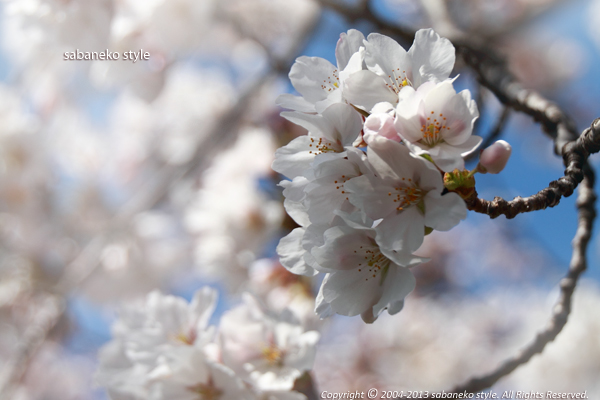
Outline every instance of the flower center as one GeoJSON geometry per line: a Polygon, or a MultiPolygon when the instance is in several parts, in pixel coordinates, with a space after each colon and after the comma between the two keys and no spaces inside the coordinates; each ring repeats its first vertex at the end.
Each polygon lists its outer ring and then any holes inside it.
{"type": "Polygon", "coordinates": [[[382,285],[391,261],[384,255],[380,251],[378,247],[370,247],[365,249],[362,245],[359,249],[354,251],[357,255],[362,255],[365,261],[358,264],[358,271],[366,273],[365,281],[375,278],[379,275],[381,276],[381,283],[382,285]]]}
{"type": "Polygon", "coordinates": [[[321,84],[321,88],[325,91],[327,92],[331,92],[339,88],[340,86],[338,71],[336,68],[329,77],[325,80],[323,80],[323,84],[321,84]]]}
{"type": "Polygon", "coordinates": [[[175,336],[175,340],[176,340],[183,343],[187,345],[193,345],[197,337],[196,331],[193,329],[191,329],[188,334],[186,334],[182,332],[175,336]]]}
{"type": "Polygon", "coordinates": [[[311,138],[311,142],[308,147],[314,148],[314,151],[310,149],[309,153],[317,155],[323,153],[334,153],[332,152],[338,153],[343,151],[343,147],[340,144],[329,141],[323,138],[311,138]]]}
{"type": "Polygon", "coordinates": [[[437,118],[434,117],[434,111],[431,111],[431,116],[427,118],[426,123],[422,125],[421,130],[423,137],[420,142],[426,145],[431,148],[440,143],[444,142],[443,135],[443,130],[450,130],[450,127],[446,127],[446,116],[445,118],[441,112],[437,118]]]}
{"type": "Polygon", "coordinates": [[[278,365],[283,365],[283,351],[280,350],[275,343],[272,343],[268,346],[263,348],[262,351],[263,356],[271,366],[278,365]]]}
{"type": "Polygon", "coordinates": [[[395,69],[397,70],[392,70],[392,75],[388,75],[388,79],[390,83],[386,83],[386,86],[395,93],[398,94],[403,87],[408,86],[412,86],[412,82],[408,78],[405,71],[400,72],[399,68],[395,69]]]}
{"type": "Polygon", "coordinates": [[[199,400],[218,400],[223,396],[223,391],[215,387],[211,377],[206,384],[200,383],[194,386],[188,387],[189,391],[199,394],[199,400]]]}
{"type": "MultiPolygon", "coordinates": [[[[396,203],[396,210],[401,211],[410,206],[417,204],[421,202],[425,194],[422,190],[415,186],[406,187],[402,186],[394,187],[394,192],[388,192],[388,196],[392,198],[394,203],[396,203]]],[[[412,179],[409,178],[407,182],[412,183],[412,179]]],[[[407,179],[402,178],[403,181],[407,179]]]]}
{"type": "MultiPolygon", "coordinates": [[[[334,184],[337,190],[341,192],[341,194],[345,195],[348,193],[344,190],[344,183],[350,179],[352,178],[345,175],[341,175],[341,177],[334,181],[334,184]]],[[[346,196],[346,200],[348,200],[348,197],[346,196]]]]}

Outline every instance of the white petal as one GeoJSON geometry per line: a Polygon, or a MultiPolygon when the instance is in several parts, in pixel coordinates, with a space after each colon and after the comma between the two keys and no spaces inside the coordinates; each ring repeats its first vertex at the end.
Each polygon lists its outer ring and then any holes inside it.
{"type": "Polygon", "coordinates": [[[315,105],[307,101],[302,97],[289,94],[281,94],[276,100],[277,105],[283,108],[309,113],[316,113],[315,105]]]}
{"type": "Polygon", "coordinates": [[[330,129],[326,137],[331,140],[334,140],[340,143],[344,146],[351,146],[361,132],[363,126],[360,114],[350,106],[346,104],[334,104],[326,109],[323,113],[323,118],[328,122],[330,129]]]}
{"type": "Polygon", "coordinates": [[[321,163],[314,168],[315,179],[306,186],[306,202],[310,219],[313,222],[325,221],[329,222],[334,216],[334,211],[342,208],[343,203],[347,201],[348,194],[345,189],[344,182],[349,179],[360,175],[361,173],[357,165],[346,159],[341,158],[336,160],[321,163]]]}
{"type": "Polygon", "coordinates": [[[311,182],[303,176],[297,176],[292,181],[286,180],[281,181],[278,186],[284,188],[283,193],[286,199],[296,202],[302,202],[305,197],[305,187],[311,182]]]}
{"type": "Polygon", "coordinates": [[[373,241],[366,235],[366,230],[356,230],[347,226],[336,226],[327,230],[324,234],[325,243],[322,247],[313,248],[311,252],[320,267],[319,269],[325,272],[330,272],[334,270],[347,270],[359,268],[359,264],[364,263],[364,249],[361,253],[360,248],[367,249],[374,247],[373,241]]]}
{"type": "MultiPolygon", "coordinates": [[[[394,125],[394,117],[387,113],[379,113],[375,114],[371,114],[365,121],[363,130],[364,132],[364,139],[368,144],[374,136],[381,136],[385,138],[399,142],[401,139],[394,125]]],[[[390,104],[388,103],[377,103],[380,104],[390,104]]]]}
{"type": "Polygon", "coordinates": [[[304,56],[298,58],[292,67],[289,76],[293,86],[308,102],[313,103],[325,99],[330,92],[336,89],[335,84],[340,84],[335,76],[337,68],[327,60],[317,57],[308,57],[304,56]]]}
{"type": "Polygon", "coordinates": [[[408,268],[400,267],[401,266],[395,267],[390,266],[388,273],[384,282],[383,294],[380,300],[373,308],[373,313],[376,318],[385,308],[388,308],[388,312],[392,315],[400,311],[402,305],[405,297],[411,292],[413,291],[416,285],[416,280],[411,272],[408,268]]]}
{"type": "Polygon", "coordinates": [[[437,166],[438,167],[445,172],[450,172],[455,169],[464,170],[464,161],[461,155],[462,150],[450,145],[446,143],[441,143],[428,151],[437,166]]]}
{"type": "Polygon", "coordinates": [[[342,146],[351,145],[361,132],[362,128],[362,117],[350,105],[337,103],[330,106],[320,115],[307,114],[298,112],[286,112],[280,113],[284,118],[307,129],[312,136],[317,137],[322,137],[339,145],[342,152],[342,146]]]}
{"type": "Polygon", "coordinates": [[[325,301],[323,293],[324,284],[325,285],[329,278],[330,274],[327,274],[323,280],[315,301],[315,313],[322,319],[332,316],[334,313],[329,302],[325,301]]]}
{"type": "Polygon", "coordinates": [[[359,71],[349,76],[343,83],[344,97],[348,103],[366,111],[370,112],[375,105],[382,102],[388,102],[395,105],[398,101],[398,96],[386,86],[385,80],[380,76],[370,71],[359,71]]]}
{"type": "Polygon", "coordinates": [[[415,170],[422,167],[419,163],[415,162],[415,159],[411,157],[408,149],[401,144],[381,137],[377,137],[369,143],[367,151],[368,160],[375,170],[378,176],[383,179],[389,178],[392,179],[413,178],[415,170]]]}
{"type": "Polygon", "coordinates": [[[421,94],[409,87],[402,89],[400,100],[401,99],[396,108],[396,112],[395,127],[401,137],[411,142],[416,142],[423,138],[423,134],[421,130],[426,121],[423,117],[425,109],[421,94]]]}
{"type": "Polygon", "coordinates": [[[441,111],[447,119],[446,124],[450,129],[444,131],[442,136],[446,142],[452,145],[457,145],[463,143],[471,136],[473,126],[478,114],[476,107],[475,110],[475,115],[471,113],[473,110],[460,93],[454,96],[446,103],[441,111]]]}
{"type": "Polygon", "coordinates": [[[374,220],[386,217],[396,212],[397,204],[393,202],[393,198],[387,194],[393,190],[393,182],[363,175],[349,180],[345,185],[346,190],[350,193],[348,197],[351,203],[363,211],[374,220]]]}
{"type": "Polygon", "coordinates": [[[344,70],[348,64],[351,57],[358,51],[361,46],[363,46],[364,36],[360,31],[354,29],[350,29],[347,33],[341,33],[340,38],[337,43],[335,52],[338,66],[339,70],[344,70]]]}
{"type": "Polygon", "coordinates": [[[462,220],[466,218],[467,214],[467,209],[465,203],[457,193],[448,193],[442,196],[428,195],[425,199],[425,225],[440,231],[447,231],[457,225],[462,220]]]}
{"type": "Polygon", "coordinates": [[[447,80],[437,84],[429,83],[423,87],[424,89],[419,88],[417,91],[423,96],[425,104],[425,116],[429,117],[438,118],[439,114],[443,113],[445,117],[449,117],[448,113],[452,111],[453,105],[448,104],[457,101],[465,105],[464,99],[461,96],[457,95],[451,81],[447,80]]]}
{"type": "Polygon", "coordinates": [[[364,64],[364,57],[365,51],[364,47],[360,47],[357,52],[352,55],[348,62],[347,66],[340,72],[339,77],[342,83],[352,74],[365,69],[364,64]]]}
{"type": "Polygon", "coordinates": [[[382,294],[381,275],[372,276],[365,268],[361,271],[356,270],[346,271],[339,271],[329,274],[327,281],[323,281],[323,290],[324,300],[330,304],[332,310],[340,315],[353,316],[360,314],[372,307],[378,302],[382,294]]]}
{"type": "Polygon", "coordinates": [[[391,250],[386,248],[380,244],[380,251],[388,258],[393,262],[398,265],[404,267],[411,267],[430,261],[430,258],[417,256],[408,252],[403,251],[397,252],[399,251],[391,250]]]}
{"type": "Polygon", "coordinates": [[[421,29],[416,33],[414,42],[408,53],[411,59],[413,68],[413,85],[417,87],[426,81],[434,80],[441,81],[448,78],[454,66],[455,60],[455,49],[451,42],[446,38],[442,38],[431,29],[421,29]]]}
{"type": "Polygon", "coordinates": [[[383,247],[405,253],[411,254],[417,250],[423,242],[424,238],[425,217],[417,207],[412,206],[395,215],[385,218],[375,229],[377,233],[376,239],[378,244],[383,247]]]}
{"type": "Polygon", "coordinates": [[[365,57],[365,61],[369,69],[384,78],[387,78],[389,83],[395,82],[395,77],[400,74],[409,75],[410,80],[411,68],[410,60],[405,49],[391,38],[377,33],[373,33],[368,36],[368,40],[365,43],[366,52],[365,57]]]}
{"type": "Polygon", "coordinates": [[[301,202],[293,201],[289,199],[284,199],[284,207],[288,215],[300,226],[305,227],[310,224],[310,220],[306,206],[301,202]]]}
{"type": "Polygon", "coordinates": [[[304,171],[309,168],[315,156],[310,147],[311,139],[309,136],[300,136],[291,141],[289,144],[276,150],[275,155],[275,159],[272,164],[272,169],[277,172],[287,177],[292,179],[303,174],[304,171]]]}

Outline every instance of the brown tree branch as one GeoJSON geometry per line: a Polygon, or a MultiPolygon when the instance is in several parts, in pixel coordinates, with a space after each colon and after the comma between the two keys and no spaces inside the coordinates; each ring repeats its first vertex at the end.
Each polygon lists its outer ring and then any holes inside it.
{"type": "Polygon", "coordinates": [[[509,202],[497,196],[493,201],[478,199],[475,191],[472,197],[466,200],[468,209],[477,212],[486,214],[493,218],[503,215],[510,219],[521,213],[539,210],[558,205],[562,196],[569,197],[584,177],[584,169],[589,168],[587,161],[589,155],[600,151],[600,119],[596,119],[582,134],[576,141],[569,142],[564,145],[561,152],[565,166],[565,175],[559,179],[551,182],[548,187],[533,195],[525,198],[517,197],[509,202]]]}

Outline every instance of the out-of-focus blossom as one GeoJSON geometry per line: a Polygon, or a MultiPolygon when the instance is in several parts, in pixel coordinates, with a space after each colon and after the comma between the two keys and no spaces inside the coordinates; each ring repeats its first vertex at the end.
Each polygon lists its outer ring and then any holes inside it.
{"type": "Polygon", "coordinates": [[[280,313],[286,308],[291,311],[306,329],[317,329],[320,325],[317,316],[314,311],[315,305],[315,300],[312,291],[312,282],[309,278],[291,273],[278,262],[272,259],[260,259],[253,263],[250,269],[248,288],[251,292],[257,295],[268,307],[276,312],[280,313]]]}
{"type": "Polygon", "coordinates": [[[191,349],[191,351],[175,351],[168,359],[162,360],[158,368],[152,372],[152,382],[149,396],[149,400],[168,400],[172,399],[189,400],[205,399],[234,400],[251,400],[256,398],[232,370],[223,365],[209,361],[200,349],[191,349]]]}
{"type": "Polygon", "coordinates": [[[215,13],[215,1],[209,0],[200,2],[191,0],[153,1],[129,0],[115,3],[115,16],[110,27],[109,48],[121,54],[121,62],[94,61],[91,72],[93,80],[100,88],[127,86],[143,99],[152,100],[156,98],[163,88],[169,67],[207,42],[207,36],[212,30],[215,13]],[[149,53],[149,59],[145,61],[123,61],[125,52],[130,59],[129,51],[138,52],[142,50],[149,53]]]}
{"type": "Polygon", "coordinates": [[[105,346],[100,353],[100,364],[97,376],[98,383],[106,387],[112,392],[124,396],[131,395],[141,397],[146,393],[152,382],[152,375],[156,373],[156,369],[160,370],[165,358],[176,352],[178,347],[192,346],[201,349],[212,340],[213,332],[209,327],[208,323],[214,309],[216,300],[216,291],[209,288],[203,288],[196,293],[191,304],[187,304],[183,299],[154,292],[147,296],[145,303],[130,306],[122,310],[120,317],[113,327],[114,340],[105,346]]]}
{"type": "Polygon", "coordinates": [[[116,142],[122,144],[118,149],[118,160],[123,167],[134,166],[152,155],[157,155],[171,164],[182,164],[189,161],[198,147],[212,131],[224,112],[232,106],[237,94],[226,76],[220,72],[211,69],[199,71],[189,66],[172,67],[166,77],[164,88],[157,99],[150,104],[124,92],[116,101],[112,110],[112,133],[116,142]]]}
{"type": "Polygon", "coordinates": [[[224,20],[230,22],[242,35],[254,38],[267,47],[275,54],[280,56],[289,52],[294,43],[292,39],[297,37],[312,19],[318,15],[319,7],[317,2],[313,0],[220,0],[217,7],[218,13],[224,20]]]}
{"type": "MultiPolygon", "coordinates": [[[[551,299],[542,291],[530,287],[525,291],[506,290],[480,295],[477,299],[454,296],[437,296],[422,298],[410,298],[401,314],[392,318],[383,316],[376,325],[357,324],[347,320],[341,321],[321,340],[328,345],[318,354],[315,366],[315,376],[320,388],[331,392],[361,390],[365,387],[375,387],[381,390],[445,390],[475,374],[481,374],[491,370],[508,356],[516,353],[531,340],[551,312],[554,295],[551,299]],[[463,357],[469,353],[474,357],[463,357]]],[[[556,340],[548,345],[543,354],[491,388],[493,392],[500,393],[505,390],[575,392],[586,390],[589,397],[600,390],[595,379],[599,346],[597,331],[598,319],[586,310],[599,304],[600,296],[597,288],[584,283],[575,294],[575,308],[568,324],[556,340]],[[582,363],[587,366],[582,372],[578,368],[582,363]]]]}
{"type": "Polygon", "coordinates": [[[270,313],[261,306],[256,299],[249,295],[245,295],[243,304],[227,312],[221,319],[219,330],[219,341],[223,362],[239,374],[245,376],[261,390],[291,390],[295,380],[312,367],[316,351],[315,347],[320,335],[317,331],[306,331],[289,311],[285,310],[279,315],[270,313]]]}
{"type": "Polygon", "coordinates": [[[113,399],[151,399],[156,400],[214,398],[231,400],[246,399],[304,399],[302,395],[290,394],[296,379],[311,368],[319,335],[316,331],[305,331],[287,309],[279,316],[261,307],[247,294],[245,304],[225,314],[221,319],[218,342],[213,341],[214,330],[207,325],[215,306],[216,292],[206,287],[195,293],[191,304],[178,297],[161,295],[158,291],[151,293],[143,304],[133,304],[123,311],[113,328],[113,340],[101,349],[100,364],[96,376],[97,382],[106,388],[113,399]]]}
{"type": "Polygon", "coordinates": [[[82,51],[100,51],[108,45],[110,24],[113,15],[112,10],[112,0],[77,0],[71,1],[49,0],[6,0],[4,7],[4,47],[12,53],[17,61],[24,66],[31,67],[39,67],[51,60],[62,60],[63,52],[78,49],[82,51]]]}
{"type": "Polygon", "coordinates": [[[283,211],[280,203],[269,199],[265,192],[260,190],[259,182],[270,174],[270,166],[275,148],[270,132],[263,129],[249,129],[240,133],[238,140],[232,148],[216,157],[212,166],[204,174],[202,181],[202,188],[196,192],[187,209],[185,220],[187,227],[191,233],[197,235],[195,254],[197,267],[201,274],[222,279],[232,288],[238,288],[247,278],[249,265],[258,258],[267,242],[280,226],[283,211]]]}

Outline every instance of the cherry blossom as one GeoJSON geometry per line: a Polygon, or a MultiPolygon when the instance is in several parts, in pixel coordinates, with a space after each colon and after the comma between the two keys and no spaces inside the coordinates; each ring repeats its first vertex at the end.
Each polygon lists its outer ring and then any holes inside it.
{"type": "Polygon", "coordinates": [[[370,323],[374,321],[385,308],[392,315],[402,310],[404,299],[413,289],[415,285],[414,277],[407,267],[421,263],[424,259],[417,257],[411,257],[379,246],[376,241],[376,231],[372,229],[356,229],[349,226],[337,226],[329,229],[324,233],[325,243],[319,247],[313,247],[311,252],[317,264],[317,269],[327,273],[321,287],[317,300],[317,311],[322,318],[334,313],[351,316],[360,314],[364,321],[370,323]]]}
{"type": "Polygon", "coordinates": [[[221,364],[210,361],[198,348],[191,351],[178,351],[171,353],[169,359],[164,359],[162,363],[151,375],[150,392],[148,398],[152,400],[167,400],[174,399],[187,400],[208,399],[231,400],[251,400],[256,399],[255,395],[245,387],[244,383],[232,370],[221,364]]]}
{"type": "Polygon", "coordinates": [[[363,69],[364,57],[363,41],[364,37],[359,31],[352,29],[346,33],[342,33],[336,47],[337,68],[327,60],[317,57],[308,57],[304,56],[297,59],[291,69],[289,76],[294,88],[300,93],[301,97],[285,94],[280,96],[277,102],[281,107],[308,113],[321,113],[329,106],[336,103],[344,103],[344,81],[354,73],[363,69]]]}
{"type": "Polygon", "coordinates": [[[101,349],[99,371],[97,375],[97,381],[111,390],[124,395],[128,393],[140,395],[145,393],[145,387],[150,383],[152,371],[163,363],[164,355],[175,351],[179,347],[196,347],[200,349],[212,340],[214,330],[207,326],[215,306],[216,291],[207,287],[197,291],[190,305],[185,300],[174,296],[166,296],[156,292],[150,293],[143,304],[132,304],[122,310],[120,317],[113,327],[114,340],[101,349]]]}
{"type": "Polygon", "coordinates": [[[378,242],[385,247],[409,254],[417,250],[423,241],[426,227],[444,231],[449,230],[466,217],[466,207],[464,202],[456,193],[448,193],[442,196],[443,182],[440,173],[427,161],[420,157],[411,155],[408,148],[396,142],[382,138],[377,138],[369,144],[367,151],[368,158],[377,175],[364,175],[350,180],[344,185],[350,193],[349,198],[350,202],[366,213],[373,220],[383,220],[374,228],[379,234],[378,242]]]}
{"type": "Polygon", "coordinates": [[[362,130],[362,120],[359,114],[354,111],[351,106],[343,104],[334,104],[326,109],[322,115],[314,115],[297,112],[285,112],[281,115],[308,130],[310,134],[293,139],[289,144],[275,151],[275,160],[272,166],[274,170],[292,179],[304,173],[311,165],[317,155],[323,155],[318,159],[322,161],[346,156],[346,147],[352,146],[362,130]]]}
{"type": "Polygon", "coordinates": [[[223,362],[239,374],[247,377],[261,390],[291,390],[295,380],[312,367],[315,354],[315,346],[320,336],[316,331],[306,331],[289,311],[285,310],[279,315],[266,311],[256,299],[245,293],[243,304],[229,311],[222,317],[219,332],[219,342],[222,349],[223,362]]]}
{"type": "Polygon", "coordinates": [[[479,115],[476,104],[472,99],[469,90],[464,90],[457,94],[450,80],[439,83],[428,82],[422,85],[417,89],[409,88],[402,91],[396,111],[396,119],[395,124],[399,134],[405,141],[406,146],[416,154],[428,154],[440,169],[447,172],[456,169],[462,170],[464,166],[463,156],[471,152],[480,144],[482,139],[478,136],[472,135],[473,124],[479,115]]]}
{"type": "Polygon", "coordinates": [[[454,66],[455,58],[455,49],[449,40],[441,37],[431,29],[422,29],[416,32],[414,42],[408,52],[394,40],[389,37],[375,33],[370,34],[365,42],[365,62],[368,69],[356,72],[344,81],[344,91],[348,102],[368,112],[378,103],[385,102],[395,105],[399,102],[399,95],[404,87],[417,88],[425,82],[441,82],[448,78],[454,66]]]}

